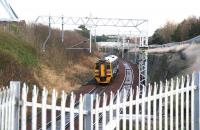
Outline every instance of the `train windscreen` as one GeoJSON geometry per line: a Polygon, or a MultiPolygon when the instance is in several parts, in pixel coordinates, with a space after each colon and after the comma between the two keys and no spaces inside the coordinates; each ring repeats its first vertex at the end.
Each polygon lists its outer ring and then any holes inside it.
{"type": "Polygon", "coordinates": [[[106,67],[106,69],[110,69],[110,64],[107,64],[106,67]]]}
{"type": "Polygon", "coordinates": [[[99,63],[96,63],[96,65],[95,69],[99,69],[99,63]]]}

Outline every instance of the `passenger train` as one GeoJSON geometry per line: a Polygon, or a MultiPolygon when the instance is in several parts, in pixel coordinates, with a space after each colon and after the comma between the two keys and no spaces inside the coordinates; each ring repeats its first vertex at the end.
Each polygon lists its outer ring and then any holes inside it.
{"type": "Polygon", "coordinates": [[[111,82],[114,77],[115,77],[118,72],[119,68],[119,60],[117,56],[115,55],[110,55],[108,56],[107,56],[102,59],[100,59],[100,60],[96,62],[94,69],[94,76],[97,83],[103,84],[107,84],[111,82]]]}

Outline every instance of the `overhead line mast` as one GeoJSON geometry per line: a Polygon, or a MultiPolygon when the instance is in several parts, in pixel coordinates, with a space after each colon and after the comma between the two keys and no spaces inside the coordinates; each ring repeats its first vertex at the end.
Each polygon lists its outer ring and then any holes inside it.
{"type": "Polygon", "coordinates": [[[0,17],[0,21],[3,21],[1,20],[6,21],[18,21],[18,16],[17,15],[9,3],[5,0],[0,0],[1,5],[3,6],[6,12],[7,12],[10,17],[10,19],[1,19],[0,17]]]}
{"type": "MultiPolygon", "coordinates": [[[[84,25],[90,29],[90,48],[89,46],[90,53],[92,52],[91,47],[92,36],[91,32],[94,27],[96,31],[96,28],[100,26],[119,27],[130,28],[134,28],[140,33],[142,32],[143,34],[143,31],[139,29],[139,25],[140,26],[143,24],[148,22],[148,20],[144,19],[129,19],[111,18],[106,18],[88,17],[73,17],[55,16],[38,16],[36,20],[35,19],[35,23],[44,23],[49,24],[49,28],[51,28],[51,25],[54,24],[61,24],[62,28],[62,35],[61,33],[62,40],[60,41],[64,42],[64,26],[69,26],[73,25],[77,26],[84,25]]],[[[43,44],[43,50],[45,50],[45,46],[47,41],[48,41],[49,37],[50,34],[51,36],[51,33],[50,32],[48,36],[47,39],[43,44]]],[[[50,29],[48,30],[50,31],[50,29]]]]}
{"type": "Polygon", "coordinates": [[[148,55],[147,51],[148,47],[148,35],[144,36],[142,35],[140,38],[139,53],[139,85],[141,89],[144,87],[148,86],[147,85],[148,79],[147,81],[148,75],[147,76],[148,65],[148,55]]]}

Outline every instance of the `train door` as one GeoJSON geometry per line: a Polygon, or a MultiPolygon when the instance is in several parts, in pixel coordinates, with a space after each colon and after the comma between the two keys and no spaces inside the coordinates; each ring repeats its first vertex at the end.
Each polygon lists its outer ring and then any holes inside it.
{"type": "Polygon", "coordinates": [[[100,66],[100,81],[106,81],[106,67],[105,63],[101,63],[100,66]]]}

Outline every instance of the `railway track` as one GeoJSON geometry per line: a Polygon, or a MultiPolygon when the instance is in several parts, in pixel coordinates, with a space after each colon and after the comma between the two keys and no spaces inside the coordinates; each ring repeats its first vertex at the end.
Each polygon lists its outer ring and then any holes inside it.
{"type": "MultiPolygon", "coordinates": [[[[124,98],[127,100],[129,96],[129,92],[131,91],[129,91],[133,85],[134,75],[133,76],[133,71],[132,67],[128,64],[129,63],[123,62],[123,64],[125,68],[125,74],[123,82],[120,87],[118,91],[119,91],[120,98],[120,102],[123,102],[124,98]]],[[[102,116],[104,114],[102,114],[100,115],[99,116],[99,123],[98,121],[99,125],[97,126],[99,126],[99,130],[102,130],[102,116]]],[[[107,118],[106,122],[110,121],[108,120],[110,116],[108,112],[106,112],[106,120],[107,118]]],[[[115,93],[113,102],[116,103],[117,95],[116,93],[115,93]]],[[[112,114],[114,115],[112,116],[116,116],[116,112],[112,114]]],[[[120,113],[122,113],[122,111],[124,110],[120,109],[120,113]]],[[[95,127],[95,122],[93,125],[94,129],[95,127]]]]}
{"type": "MultiPolygon", "coordinates": [[[[125,62],[123,62],[123,65],[125,69],[125,75],[122,83],[119,90],[120,92],[124,90],[128,90],[127,91],[132,87],[133,81],[133,75],[132,77],[133,71],[129,64],[125,62]]],[[[110,85],[108,85],[103,87],[99,85],[94,85],[96,86],[87,93],[92,94],[100,94],[98,95],[102,96],[104,92],[109,91],[111,90],[106,90],[112,86],[110,85]]],[[[66,121],[65,126],[66,129],[69,129],[70,124],[70,120],[69,116],[70,117],[69,113],[66,113],[65,120],[66,121]]],[[[60,130],[61,116],[59,113],[58,116],[56,118],[56,130],[60,130]]],[[[51,130],[51,126],[52,122],[50,120],[47,124],[47,130],[51,130]]],[[[77,102],[79,101],[75,102],[75,107],[76,109],[79,105],[79,102],[77,102]]],[[[78,119],[78,114],[75,114],[74,116],[74,120],[78,119]]],[[[38,129],[41,130],[41,128],[38,129]]],[[[121,97],[123,97],[122,95],[121,97]]],[[[122,99],[123,101],[123,98],[122,99]]]]}
{"type": "MultiPolygon", "coordinates": [[[[102,95],[104,91],[108,88],[109,88],[110,85],[105,86],[103,87],[99,85],[95,85],[97,86],[95,87],[87,93],[92,94],[97,94],[102,95]]],[[[61,114],[59,114],[56,118],[56,130],[60,130],[61,116],[61,114]]],[[[65,119],[66,123],[65,124],[65,128],[68,128],[70,125],[70,120],[69,115],[70,117],[69,113],[66,113],[65,119]]],[[[47,130],[51,130],[51,127],[52,121],[49,121],[47,124],[47,130]]],[[[79,105],[79,102],[77,102],[79,101],[75,102],[75,107],[76,109],[79,105]]],[[[75,114],[74,117],[75,121],[78,117],[78,114],[75,114]]],[[[40,130],[42,130],[42,128],[37,129],[40,130]]]]}
{"type": "MultiPolygon", "coordinates": [[[[101,86],[95,87],[99,89],[95,89],[97,90],[93,92],[95,93],[89,93],[92,94],[100,94],[98,95],[102,96],[104,92],[107,88],[109,88],[110,85],[108,85],[104,87],[101,86]]],[[[65,126],[66,129],[69,128],[70,124],[69,115],[68,116],[68,121],[65,126]]],[[[78,114],[76,114],[75,113],[74,120],[78,119],[78,114]]],[[[58,130],[60,130],[59,127],[60,129],[60,125],[58,125],[58,130]]],[[[77,105],[77,107],[78,107],[78,106],[77,105]]]]}

